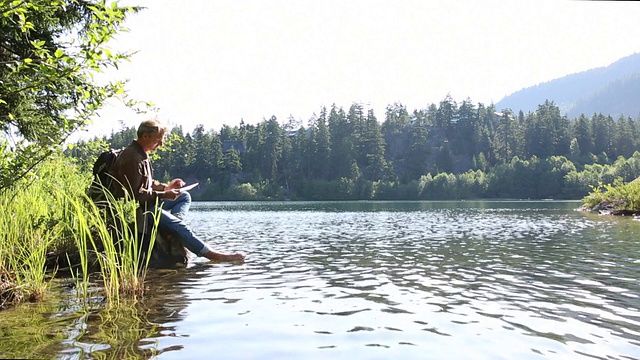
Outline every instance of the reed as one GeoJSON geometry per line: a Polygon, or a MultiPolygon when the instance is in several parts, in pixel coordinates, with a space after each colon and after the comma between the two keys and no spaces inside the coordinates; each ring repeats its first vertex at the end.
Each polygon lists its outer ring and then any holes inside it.
{"type": "MultiPolygon", "coordinates": [[[[71,276],[75,279],[77,297],[85,299],[89,298],[89,276],[90,272],[89,267],[89,244],[90,234],[86,234],[84,229],[81,224],[87,224],[88,220],[85,212],[81,212],[82,209],[76,200],[69,201],[69,206],[74,209],[77,215],[76,217],[72,219],[71,228],[78,230],[76,239],[76,243],[79,262],[78,267],[69,269],[71,270],[71,276]]],[[[72,262],[67,253],[67,261],[70,265],[72,262]]]]}
{"type": "MultiPolygon", "coordinates": [[[[37,300],[45,295],[52,274],[46,271],[47,254],[73,254],[74,261],[67,255],[68,263],[78,262],[69,268],[75,281],[78,297],[86,299],[90,297],[89,289],[94,275],[98,275],[103,285],[104,297],[112,304],[118,303],[122,294],[140,295],[144,293],[144,283],[150,258],[150,251],[143,252],[135,222],[136,205],[134,201],[115,199],[107,192],[110,207],[97,207],[86,194],[87,185],[92,181],[90,174],[82,173],[65,157],[54,157],[38,169],[36,175],[24,183],[17,184],[11,191],[0,194],[0,245],[0,310],[5,304],[25,300],[37,300]]],[[[150,215],[154,223],[151,228],[156,229],[160,213],[150,215]]],[[[157,234],[153,231],[149,248],[153,248],[153,240],[157,234]]]]}
{"type": "MultiPolygon", "coordinates": [[[[111,193],[103,188],[106,201],[104,206],[99,206],[94,203],[85,195],[79,198],[67,200],[76,215],[70,230],[74,233],[81,262],[75,277],[83,294],[87,298],[87,291],[88,275],[91,271],[89,260],[92,256],[96,259],[103,284],[106,298],[112,304],[118,304],[121,294],[143,295],[144,291],[144,280],[146,276],[150,257],[150,251],[145,252],[141,245],[142,241],[135,221],[137,205],[135,201],[128,199],[115,199],[111,193]]],[[[153,247],[159,214],[154,212],[151,216],[153,224],[149,249],[153,247]]]]}
{"type": "Polygon", "coordinates": [[[29,300],[37,300],[44,296],[47,288],[50,276],[45,272],[45,265],[48,251],[56,245],[60,246],[64,228],[64,207],[60,206],[59,200],[55,194],[60,189],[65,189],[64,185],[60,183],[62,176],[56,178],[53,174],[57,172],[60,165],[59,161],[54,160],[39,169],[38,175],[27,180],[31,184],[28,187],[26,182],[19,184],[9,192],[4,192],[0,198],[0,226],[3,230],[0,234],[0,273],[4,274],[5,291],[1,300],[12,302],[22,299],[29,300]]]}
{"type": "Polygon", "coordinates": [[[37,300],[43,296],[47,287],[44,269],[47,249],[52,240],[48,235],[43,223],[44,206],[36,201],[35,194],[24,194],[22,192],[15,195],[25,201],[13,202],[8,201],[4,198],[0,202],[0,206],[3,210],[0,217],[0,228],[5,229],[0,236],[0,272],[5,275],[6,291],[4,298],[10,302],[22,299],[37,300]]]}

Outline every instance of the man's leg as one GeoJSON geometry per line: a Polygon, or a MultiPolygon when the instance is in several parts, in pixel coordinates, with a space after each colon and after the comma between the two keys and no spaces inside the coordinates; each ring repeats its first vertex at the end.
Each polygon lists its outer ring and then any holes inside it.
{"type": "Polygon", "coordinates": [[[170,211],[163,208],[161,211],[159,223],[159,228],[163,230],[172,232],[177,234],[184,246],[189,250],[199,256],[203,256],[208,249],[205,243],[196,237],[191,230],[182,219],[172,214],[170,211]]]}
{"type": "Polygon", "coordinates": [[[176,233],[184,247],[185,247],[196,255],[205,257],[211,260],[224,261],[244,261],[245,255],[240,253],[230,254],[219,253],[212,250],[194,234],[184,221],[165,210],[161,210],[159,225],[160,229],[170,231],[176,233]]]}
{"type": "Polygon", "coordinates": [[[162,209],[169,211],[173,215],[181,219],[185,219],[188,212],[190,208],[191,202],[191,197],[188,191],[184,191],[174,200],[163,200],[162,209]]]}

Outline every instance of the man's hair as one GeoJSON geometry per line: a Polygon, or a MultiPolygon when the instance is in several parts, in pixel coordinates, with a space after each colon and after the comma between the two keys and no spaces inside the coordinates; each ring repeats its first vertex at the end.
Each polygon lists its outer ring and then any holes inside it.
{"type": "Polygon", "coordinates": [[[159,120],[154,118],[152,119],[146,120],[141,123],[138,128],[137,133],[138,138],[141,138],[144,133],[149,134],[153,133],[158,132],[166,133],[168,130],[168,126],[161,124],[159,120]]]}

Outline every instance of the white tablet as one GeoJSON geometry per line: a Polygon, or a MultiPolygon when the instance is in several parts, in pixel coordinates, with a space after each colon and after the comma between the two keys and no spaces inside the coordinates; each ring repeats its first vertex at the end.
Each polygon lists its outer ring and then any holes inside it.
{"type": "Polygon", "coordinates": [[[196,183],[180,188],[181,191],[185,192],[190,190],[194,188],[199,185],[199,183],[196,183]]]}

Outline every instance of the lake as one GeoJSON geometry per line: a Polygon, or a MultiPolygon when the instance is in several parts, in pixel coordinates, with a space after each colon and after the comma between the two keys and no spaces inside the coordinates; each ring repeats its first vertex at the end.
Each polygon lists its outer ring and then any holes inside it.
{"type": "Polygon", "coordinates": [[[212,264],[198,257],[182,268],[150,271],[147,281],[150,287],[142,301],[108,311],[97,301],[89,313],[81,311],[68,280],[55,280],[53,295],[44,301],[0,312],[0,357],[99,358],[154,357],[161,359],[329,359],[640,359],[640,222],[628,218],[610,217],[574,211],[581,203],[568,201],[494,201],[402,202],[195,202],[188,220],[194,231],[219,251],[245,251],[248,260],[243,264],[212,264]]]}

